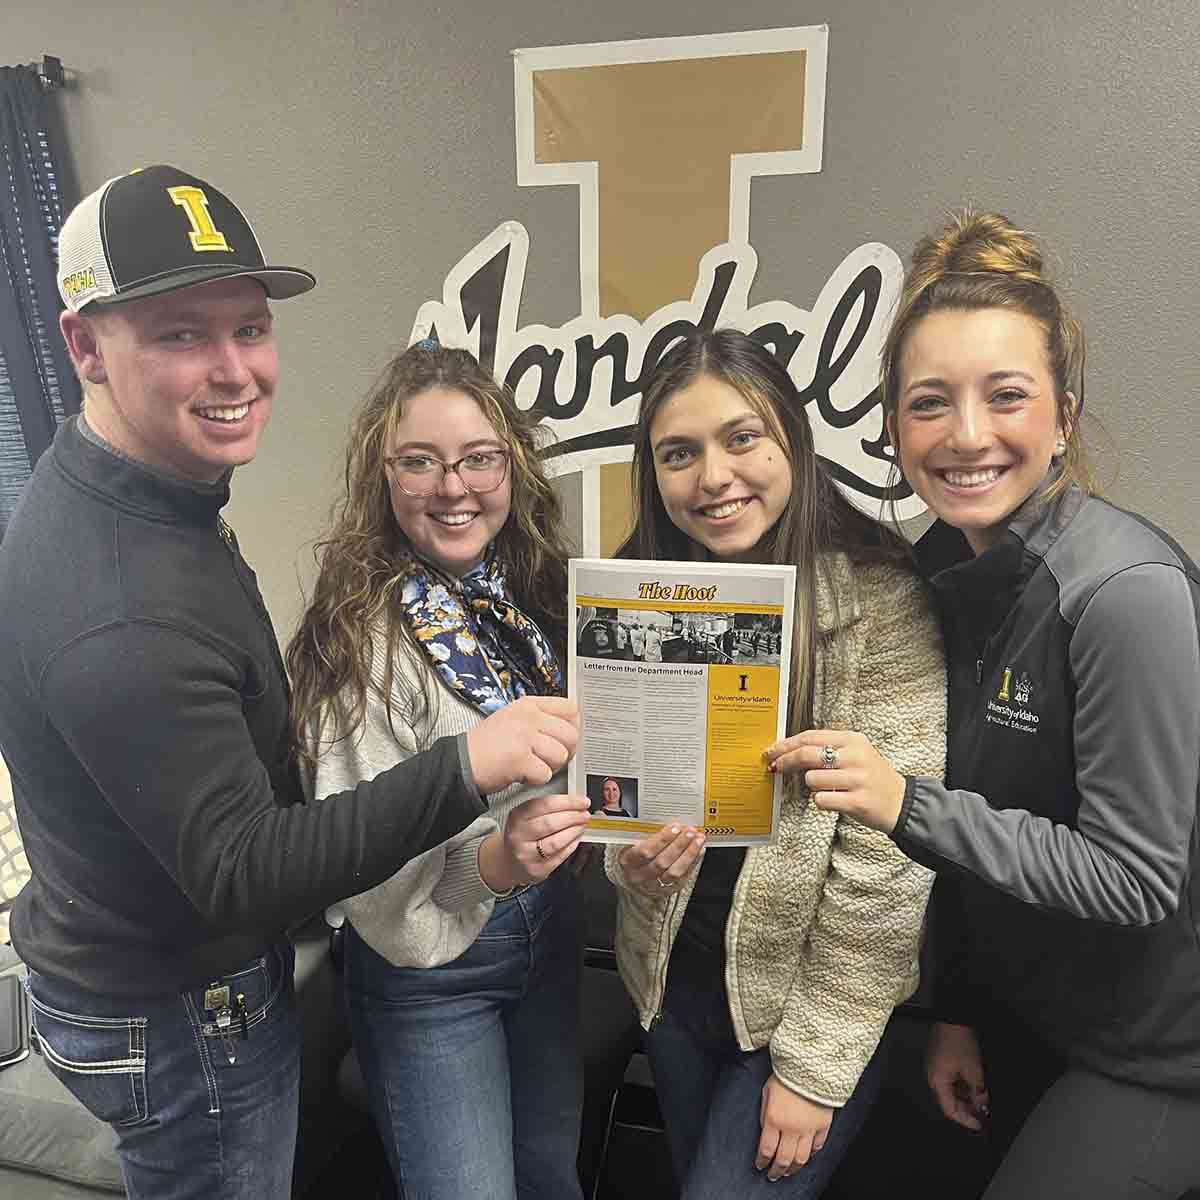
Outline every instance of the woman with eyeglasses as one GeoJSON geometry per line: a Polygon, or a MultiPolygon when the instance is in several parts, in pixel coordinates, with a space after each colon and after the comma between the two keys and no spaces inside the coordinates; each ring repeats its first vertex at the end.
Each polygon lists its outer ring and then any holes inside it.
{"type": "MultiPolygon", "coordinates": [[[[559,506],[538,462],[532,425],[470,354],[426,340],[394,358],[367,399],[351,431],[346,470],[347,489],[331,531],[319,546],[320,571],[313,600],[289,649],[297,740],[309,747],[316,796],[349,787],[440,738],[469,731],[489,714],[524,696],[562,693],[567,585],[559,506]]],[[[347,901],[346,976],[353,1030],[375,1119],[403,1195],[431,1200],[580,1197],[576,1168],[582,1079],[578,1037],[579,906],[572,872],[558,869],[575,852],[589,815],[587,798],[564,795],[561,775],[533,793],[513,787],[489,797],[489,813],[379,886],[347,901]]]]}

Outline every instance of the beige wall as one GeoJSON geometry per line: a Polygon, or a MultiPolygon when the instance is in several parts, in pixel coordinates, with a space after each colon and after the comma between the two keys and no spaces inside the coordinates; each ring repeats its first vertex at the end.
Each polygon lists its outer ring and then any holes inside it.
{"type": "Polygon", "coordinates": [[[998,208],[1046,235],[1066,263],[1065,280],[1090,333],[1087,412],[1102,419],[1120,455],[1113,496],[1168,526],[1192,553],[1200,555],[1200,405],[1195,402],[1200,321],[1200,136],[1200,25],[1195,0],[1159,0],[1132,21],[1126,0],[1009,0],[1003,5],[865,0],[747,0],[736,7],[713,0],[610,0],[602,6],[511,0],[502,5],[402,5],[379,0],[299,4],[112,0],[86,12],[75,0],[7,0],[4,54],[25,62],[53,52],[77,75],[76,86],[61,98],[73,177],[84,190],[138,163],[174,160],[225,187],[248,209],[271,256],[312,266],[322,283],[311,296],[277,306],[286,373],[282,397],[258,462],[238,475],[230,513],[285,637],[300,608],[300,584],[311,576],[308,550],[333,498],[348,410],[408,332],[418,303],[440,295],[445,269],[506,216],[523,221],[533,241],[522,320],[558,324],[578,312],[578,199],[570,188],[520,189],[514,180],[512,48],[818,23],[830,24],[824,168],[819,175],[763,179],[752,186],[751,237],[762,261],[752,299],[783,298],[806,307],[842,256],[866,240],[882,240],[903,254],[946,206],[966,200],[998,208]]]}

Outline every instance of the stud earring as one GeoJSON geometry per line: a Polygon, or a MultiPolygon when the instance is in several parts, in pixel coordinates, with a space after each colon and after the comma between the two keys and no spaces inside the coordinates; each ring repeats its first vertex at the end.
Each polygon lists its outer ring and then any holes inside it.
{"type": "Polygon", "coordinates": [[[1067,448],[1065,440],[1060,438],[1055,445],[1054,456],[1060,458],[1064,456],[1067,448]]]}

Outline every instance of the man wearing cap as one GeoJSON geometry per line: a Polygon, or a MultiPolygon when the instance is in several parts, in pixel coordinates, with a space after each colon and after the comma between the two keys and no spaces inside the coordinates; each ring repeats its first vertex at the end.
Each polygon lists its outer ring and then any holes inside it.
{"type": "Polygon", "coordinates": [[[288,688],[278,646],[253,574],[219,513],[229,496],[231,469],[252,460],[273,401],[279,369],[269,304],[315,286],[306,270],[268,266],[242,212],[213,186],[171,167],[155,166],[109,181],[74,209],[60,235],[61,329],[86,393],[81,417],[66,422],[39,462],[0,548],[0,748],[10,768],[20,827],[33,876],[12,910],[11,937],[27,965],[38,1040],[47,1064],[92,1112],[113,1125],[130,1198],[288,1197],[296,1128],[299,1049],[286,927],[330,903],[380,883],[410,858],[468,825],[484,808],[480,796],[519,780],[542,784],[565,762],[576,741],[574,709],[565,700],[519,700],[459,739],[450,738],[346,793],[304,806],[288,731],[288,688]]]}

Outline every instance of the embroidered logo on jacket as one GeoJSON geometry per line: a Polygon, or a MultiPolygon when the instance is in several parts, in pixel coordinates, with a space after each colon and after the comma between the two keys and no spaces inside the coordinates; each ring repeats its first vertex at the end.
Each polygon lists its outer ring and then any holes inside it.
{"type": "Polygon", "coordinates": [[[1014,669],[1008,665],[1003,672],[1000,686],[994,699],[988,699],[986,719],[988,723],[1000,725],[1023,733],[1036,733],[1040,718],[1030,707],[1034,685],[1027,672],[1022,672],[1014,678],[1014,669]]]}

